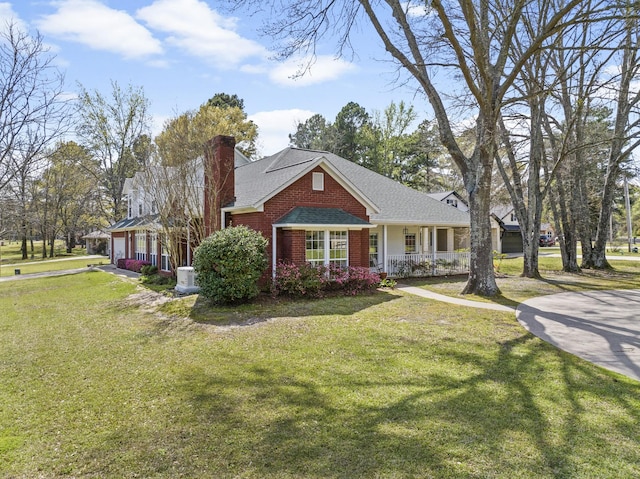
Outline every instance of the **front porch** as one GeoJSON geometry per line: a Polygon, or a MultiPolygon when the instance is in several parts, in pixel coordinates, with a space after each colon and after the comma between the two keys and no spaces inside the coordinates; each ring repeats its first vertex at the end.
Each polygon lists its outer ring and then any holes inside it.
{"type": "Polygon", "coordinates": [[[388,255],[386,268],[382,268],[389,276],[402,278],[411,277],[443,276],[469,273],[469,252],[435,252],[437,253],[388,255]]]}
{"type": "Polygon", "coordinates": [[[444,225],[425,226],[409,225],[381,225],[370,231],[370,268],[378,272],[384,272],[391,277],[411,277],[442,276],[469,273],[469,228],[444,225]]]}

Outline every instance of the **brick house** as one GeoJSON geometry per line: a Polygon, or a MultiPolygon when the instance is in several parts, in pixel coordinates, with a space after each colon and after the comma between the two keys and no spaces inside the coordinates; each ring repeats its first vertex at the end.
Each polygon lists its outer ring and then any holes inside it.
{"type": "MultiPolygon", "coordinates": [[[[202,171],[194,177],[203,184],[202,193],[196,201],[202,203],[201,216],[191,221],[203,221],[207,233],[232,225],[244,225],[261,232],[269,241],[269,257],[272,273],[278,261],[309,262],[315,264],[333,264],[367,267],[393,275],[444,274],[468,271],[468,253],[455,251],[468,248],[469,214],[331,153],[289,147],[271,156],[251,162],[237,151],[233,137],[219,136],[210,141],[209,153],[193,166],[195,170],[202,171]]],[[[162,243],[163,234],[159,226],[152,201],[140,197],[145,188],[143,175],[137,175],[126,182],[124,192],[130,205],[128,217],[111,226],[111,249],[113,263],[120,257],[143,259],[151,262],[166,272],[181,264],[172,261],[162,243]]],[[[190,265],[196,245],[187,240],[185,258],[182,265],[190,265]]]]}

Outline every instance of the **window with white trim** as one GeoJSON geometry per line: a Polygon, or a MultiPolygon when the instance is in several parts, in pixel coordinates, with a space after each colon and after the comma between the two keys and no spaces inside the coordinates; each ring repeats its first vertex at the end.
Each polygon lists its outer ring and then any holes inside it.
{"type": "Polygon", "coordinates": [[[344,267],[348,266],[348,231],[332,231],[328,234],[330,235],[329,248],[329,263],[340,267],[344,267]]]}
{"type": "Polygon", "coordinates": [[[344,230],[340,231],[332,231],[326,230],[324,231],[306,231],[305,260],[314,265],[326,265],[333,264],[340,267],[344,267],[348,266],[348,231],[344,230]]]}
{"type": "Polygon", "coordinates": [[[325,231],[307,231],[306,233],[305,260],[313,265],[323,265],[325,262],[325,243],[324,239],[325,235],[325,231]]]}
{"type": "Polygon", "coordinates": [[[449,198],[450,199],[446,199],[446,204],[450,205],[451,206],[457,207],[458,205],[457,199],[453,199],[449,198]]]}
{"type": "Polygon", "coordinates": [[[158,266],[157,259],[158,236],[157,232],[151,232],[150,235],[150,246],[149,259],[150,263],[154,266],[158,266]]]}
{"type": "Polygon", "coordinates": [[[169,239],[167,234],[163,234],[161,237],[161,264],[160,269],[163,271],[170,271],[170,267],[169,244],[169,239]]]}
{"type": "Polygon", "coordinates": [[[405,235],[405,252],[406,254],[411,253],[415,253],[416,251],[416,234],[414,233],[408,233],[406,234],[405,235]]]}
{"type": "Polygon", "coordinates": [[[371,233],[369,236],[369,266],[373,268],[377,267],[379,262],[378,259],[378,253],[379,249],[378,240],[378,233],[371,233]]]}
{"type": "Polygon", "coordinates": [[[313,172],[312,175],[312,189],[315,191],[324,191],[324,173],[320,172],[313,172]]]}
{"type": "Polygon", "coordinates": [[[147,254],[146,233],[144,230],[136,230],[135,234],[136,252],[136,259],[143,261],[147,259],[147,254]]]}

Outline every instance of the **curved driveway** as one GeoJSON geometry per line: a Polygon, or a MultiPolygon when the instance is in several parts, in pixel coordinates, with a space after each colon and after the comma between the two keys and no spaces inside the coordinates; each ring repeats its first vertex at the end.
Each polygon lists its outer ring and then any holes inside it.
{"type": "Polygon", "coordinates": [[[608,369],[635,379],[640,380],[640,290],[616,290],[614,291],[594,291],[563,293],[533,298],[520,304],[516,311],[517,320],[531,333],[561,349],[608,369]]]}

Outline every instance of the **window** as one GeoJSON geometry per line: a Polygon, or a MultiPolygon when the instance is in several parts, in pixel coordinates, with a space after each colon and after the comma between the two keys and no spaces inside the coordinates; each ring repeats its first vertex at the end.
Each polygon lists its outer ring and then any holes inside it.
{"type": "Polygon", "coordinates": [[[144,190],[140,189],[138,193],[138,216],[142,216],[143,214],[144,194],[144,190]]]}
{"type": "Polygon", "coordinates": [[[321,172],[313,172],[312,175],[312,189],[315,191],[324,191],[324,174],[321,172]]]}
{"type": "Polygon", "coordinates": [[[510,218],[511,216],[511,220],[510,221],[514,222],[518,221],[517,220],[516,214],[512,212],[510,218]]]}
{"type": "Polygon", "coordinates": [[[457,199],[447,199],[446,202],[446,204],[456,207],[458,206],[458,204],[457,199]]]}
{"type": "Polygon", "coordinates": [[[170,271],[169,248],[169,240],[167,235],[163,233],[161,241],[162,242],[161,249],[162,247],[161,256],[161,265],[160,269],[163,271],[170,271]]]}
{"type": "Polygon", "coordinates": [[[147,259],[146,254],[147,254],[146,241],[146,232],[142,230],[138,230],[135,232],[136,254],[136,259],[143,261],[147,259]]]}
{"type": "Polygon", "coordinates": [[[369,263],[370,267],[378,267],[378,233],[371,233],[369,236],[369,263]]]}
{"type": "Polygon", "coordinates": [[[157,266],[158,266],[157,259],[158,236],[157,232],[154,232],[150,233],[150,243],[149,260],[152,265],[157,266]]]}
{"type": "Polygon", "coordinates": [[[405,253],[415,253],[416,251],[416,234],[414,233],[408,233],[406,234],[405,235],[405,253]]]}
{"type": "Polygon", "coordinates": [[[342,267],[348,266],[348,231],[306,231],[306,251],[305,260],[315,266],[333,264],[342,267]]]}
{"type": "Polygon", "coordinates": [[[132,200],[131,195],[127,195],[127,198],[128,212],[127,216],[129,219],[132,218],[133,210],[132,204],[132,200]]]}
{"type": "Polygon", "coordinates": [[[348,231],[330,231],[329,258],[329,263],[341,267],[346,267],[348,264],[348,250],[347,246],[348,242],[348,231]]]}
{"type": "Polygon", "coordinates": [[[320,265],[324,264],[324,231],[306,231],[306,253],[305,257],[306,261],[314,265],[320,265]]]}

